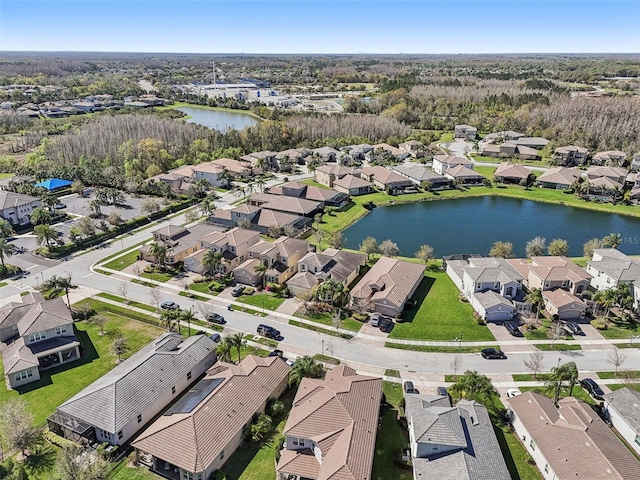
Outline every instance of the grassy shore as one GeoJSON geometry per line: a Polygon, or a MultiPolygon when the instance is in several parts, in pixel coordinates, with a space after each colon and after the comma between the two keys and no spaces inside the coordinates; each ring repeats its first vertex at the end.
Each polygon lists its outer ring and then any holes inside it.
{"type": "MultiPolygon", "coordinates": [[[[158,110],[176,109],[184,107],[194,108],[206,110],[223,111],[221,112],[239,113],[246,114],[253,117],[258,120],[262,120],[262,118],[257,115],[250,110],[234,109],[223,107],[212,107],[204,105],[192,104],[185,102],[176,102],[172,105],[170,105],[159,107],[154,107],[158,110]]],[[[192,118],[189,116],[185,116],[184,119],[192,118]]]]}

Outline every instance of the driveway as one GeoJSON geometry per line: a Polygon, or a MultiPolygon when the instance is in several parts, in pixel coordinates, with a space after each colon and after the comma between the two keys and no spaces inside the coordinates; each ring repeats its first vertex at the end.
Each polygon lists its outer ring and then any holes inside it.
{"type": "Polygon", "coordinates": [[[520,337],[511,336],[502,324],[488,323],[487,326],[496,339],[502,351],[508,354],[518,352],[528,352],[536,350],[527,340],[524,336],[520,337]]]}
{"type": "Polygon", "coordinates": [[[459,157],[468,158],[468,154],[473,150],[473,143],[471,142],[465,141],[461,139],[457,139],[453,141],[455,142],[443,144],[443,146],[449,149],[451,155],[454,155],[459,157]]]}

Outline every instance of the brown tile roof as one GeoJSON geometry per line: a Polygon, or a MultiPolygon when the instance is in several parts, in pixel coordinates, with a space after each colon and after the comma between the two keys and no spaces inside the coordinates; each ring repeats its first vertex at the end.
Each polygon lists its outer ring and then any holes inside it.
{"type": "Polygon", "coordinates": [[[453,155],[434,155],[433,158],[441,163],[446,164],[451,166],[462,165],[472,164],[473,162],[464,157],[460,157],[453,155]]]}
{"type": "Polygon", "coordinates": [[[583,300],[575,296],[569,292],[559,288],[552,290],[547,290],[542,292],[543,297],[550,303],[559,309],[564,306],[574,304],[582,310],[586,310],[586,305],[583,300]]]}
{"type": "Polygon", "coordinates": [[[447,168],[444,173],[449,176],[456,178],[462,178],[460,179],[469,178],[485,178],[484,176],[477,172],[463,165],[458,165],[453,167],[447,168]]]}
{"type": "Polygon", "coordinates": [[[526,179],[531,172],[529,169],[521,165],[508,163],[501,163],[497,168],[493,175],[496,177],[502,177],[515,178],[526,179]]]}
{"type": "Polygon", "coordinates": [[[217,165],[225,168],[231,172],[237,173],[242,175],[251,171],[251,164],[247,162],[242,162],[237,160],[226,158],[220,158],[210,163],[217,165]]]}
{"type": "Polygon", "coordinates": [[[544,172],[538,177],[537,181],[540,183],[553,183],[565,185],[570,185],[580,177],[580,175],[578,171],[572,168],[560,167],[555,167],[557,168],[552,168],[544,172]]]}
{"type": "Polygon", "coordinates": [[[640,478],[640,464],[590,406],[579,400],[569,397],[560,400],[558,410],[553,404],[551,399],[531,391],[506,400],[510,407],[529,434],[546,461],[559,480],[580,478],[585,480],[608,479],[633,480],[640,478]]]}
{"type": "Polygon", "coordinates": [[[529,269],[543,280],[556,281],[560,281],[565,279],[570,280],[575,283],[581,281],[588,281],[593,277],[585,269],[577,265],[564,256],[536,256],[532,258],[532,262],[529,266],[529,269]]]}
{"type": "Polygon", "coordinates": [[[347,189],[355,188],[372,187],[373,183],[367,181],[355,176],[349,174],[341,178],[334,181],[334,186],[338,186],[347,189]]]}
{"type": "MultiPolygon", "coordinates": [[[[278,357],[262,358],[250,355],[237,365],[219,362],[207,372],[205,379],[222,379],[222,383],[217,387],[189,413],[176,413],[161,416],[133,442],[132,446],[190,472],[198,472],[206,469],[218,458],[221,452],[244,427],[261,407],[274,393],[287,377],[290,367],[278,357]]],[[[224,452],[228,455],[232,452],[224,452]]]]}
{"type": "Polygon", "coordinates": [[[587,149],[583,147],[572,145],[568,145],[570,146],[565,146],[559,147],[554,150],[554,153],[561,154],[566,154],[572,152],[584,153],[588,153],[588,149],[587,149]]]}
{"type": "Polygon", "coordinates": [[[322,452],[322,463],[320,464],[312,457],[318,467],[311,464],[311,459],[303,452],[295,454],[295,460],[291,454],[283,455],[276,470],[288,473],[292,473],[320,480],[369,480],[371,476],[379,410],[382,392],[382,379],[358,375],[348,366],[340,366],[328,372],[325,380],[303,378],[294,400],[294,404],[284,429],[285,435],[310,439],[316,443],[322,452]],[[295,468],[303,468],[306,470],[292,470],[295,468]]]}
{"type": "Polygon", "coordinates": [[[379,166],[370,167],[362,169],[362,174],[368,176],[372,176],[373,181],[377,181],[385,185],[393,183],[412,183],[408,179],[384,167],[377,165],[379,166]]]}

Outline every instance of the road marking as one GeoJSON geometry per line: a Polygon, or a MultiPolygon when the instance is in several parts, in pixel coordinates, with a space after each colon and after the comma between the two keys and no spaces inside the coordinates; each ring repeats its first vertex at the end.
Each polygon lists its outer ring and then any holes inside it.
{"type": "Polygon", "coordinates": [[[82,277],[82,278],[86,278],[94,274],[92,273],[94,272],[90,273],[82,277]]]}
{"type": "Polygon", "coordinates": [[[36,267],[38,265],[33,265],[29,267],[24,270],[29,270],[36,267]]]}

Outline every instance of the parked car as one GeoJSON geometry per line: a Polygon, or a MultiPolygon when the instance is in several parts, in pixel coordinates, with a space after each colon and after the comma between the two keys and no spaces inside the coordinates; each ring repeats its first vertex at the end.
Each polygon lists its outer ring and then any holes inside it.
{"type": "Polygon", "coordinates": [[[517,396],[521,394],[521,392],[519,389],[515,388],[511,388],[506,391],[507,398],[512,398],[517,396]]]}
{"type": "Polygon", "coordinates": [[[246,286],[240,285],[237,286],[232,289],[231,294],[234,297],[239,297],[244,291],[246,286]]]}
{"type": "Polygon", "coordinates": [[[580,381],[580,385],[593,397],[598,400],[603,400],[604,393],[597,383],[593,379],[589,378],[585,378],[580,381]]]}
{"type": "Polygon", "coordinates": [[[417,390],[416,390],[412,381],[404,381],[403,385],[403,389],[405,394],[412,394],[417,393],[417,390]]]}
{"type": "Polygon", "coordinates": [[[509,321],[505,322],[504,321],[504,326],[507,330],[512,336],[522,336],[522,334],[518,327],[514,322],[509,321]]]}
{"type": "Polygon", "coordinates": [[[171,310],[176,310],[180,308],[179,305],[172,301],[163,301],[160,305],[160,306],[162,309],[171,310]]]}
{"type": "Polygon", "coordinates": [[[224,317],[216,313],[206,313],[205,318],[208,322],[219,324],[223,324],[226,323],[224,317]]]}
{"type": "Polygon", "coordinates": [[[564,330],[571,335],[584,335],[584,333],[581,328],[576,322],[567,321],[563,321],[562,320],[561,325],[564,330]]]}
{"type": "Polygon", "coordinates": [[[378,325],[379,329],[383,332],[387,333],[391,331],[393,327],[393,321],[387,317],[383,317],[379,319],[378,325]]]}
{"type": "Polygon", "coordinates": [[[442,386],[438,387],[437,388],[437,395],[441,396],[448,397],[449,395],[446,387],[442,386]]]}
{"type": "Polygon", "coordinates": [[[61,203],[57,203],[59,204],[54,205],[54,209],[60,210],[61,209],[65,209],[67,207],[66,204],[61,203]]]}
{"type": "Polygon", "coordinates": [[[283,358],[283,351],[279,349],[275,349],[269,353],[268,356],[268,357],[272,357],[276,356],[282,358],[283,358]]]}
{"type": "Polygon", "coordinates": [[[379,322],[381,317],[381,314],[377,312],[376,312],[372,314],[370,318],[370,325],[374,327],[378,327],[379,322]]]}
{"type": "Polygon", "coordinates": [[[257,328],[257,333],[268,338],[276,339],[276,340],[280,338],[280,334],[282,333],[278,330],[270,326],[263,324],[259,324],[257,328]]]}
{"type": "Polygon", "coordinates": [[[506,359],[507,357],[501,350],[490,347],[491,348],[486,348],[481,351],[481,354],[483,358],[488,359],[506,359]]]}
{"type": "Polygon", "coordinates": [[[215,343],[219,343],[221,340],[221,335],[217,333],[214,333],[210,335],[210,339],[214,341],[215,343]]]}

